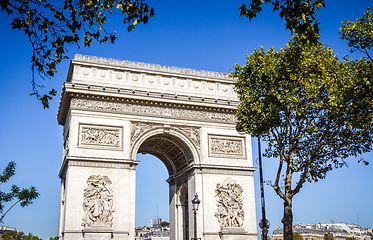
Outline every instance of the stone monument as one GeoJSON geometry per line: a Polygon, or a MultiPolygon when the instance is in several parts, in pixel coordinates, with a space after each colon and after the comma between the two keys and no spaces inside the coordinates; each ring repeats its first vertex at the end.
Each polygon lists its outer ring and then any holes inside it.
{"type": "Polygon", "coordinates": [[[165,164],[169,174],[170,240],[189,240],[197,227],[197,237],[203,240],[230,239],[235,240],[248,239],[257,240],[254,194],[254,183],[250,136],[236,132],[235,114],[238,99],[233,89],[233,81],[226,74],[94,57],[77,55],[71,62],[66,82],[63,86],[57,119],[59,124],[64,125],[63,134],[64,140],[62,165],[59,175],[61,179],[61,196],[58,238],[67,240],[100,239],[117,239],[130,240],[134,239],[135,225],[135,197],[137,154],[142,153],[152,154],[165,164]],[[193,222],[193,213],[191,201],[194,197],[197,192],[201,203],[197,215],[197,226],[193,222]]]}

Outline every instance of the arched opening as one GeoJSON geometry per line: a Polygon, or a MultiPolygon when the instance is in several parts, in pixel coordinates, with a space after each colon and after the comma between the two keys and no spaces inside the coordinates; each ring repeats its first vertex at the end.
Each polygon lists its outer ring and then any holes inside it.
{"type": "MultiPolygon", "coordinates": [[[[151,219],[160,218],[169,223],[169,220],[168,183],[164,180],[168,179],[168,172],[163,163],[157,158],[149,154],[138,154],[136,159],[140,162],[136,168],[136,181],[135,226],[138,227],[144,227],[142,226],[150,227],[151,223],[151,219]]],[[[142,231],[137,231],[141,234],[140,239],[143,233],[142,231]]]]}
{"type": "MultiPolygon", "coordinates": [[[[144,133],[135,141],[133,150],[137,152],[136,156],[139,163],[138,167],[141,171],[141,160],[148,156],[150,154],[157,158],[163,163],[167,170],[168,174],[168,178],[164,179],[164,175],[160,176],[156,176],[168,181],[169,195],[168,201],[169,207],[170,239],[175,240],[189,240],[189,213],[188,179],[186,171],[193,163],[195,159],[193,152],[190,146],[186,141],[175,134],[165,133],[158,130],[153,133],[144,133]]],[[[149,174],[148,178],[149,184],[154,189],[159,189],[160,192],[164,190],[164,184],[160,190],[157,186],[152,185],[154,176],[149,174]]],[[[150,205],[156,206],[156,200],[149,196],[147,200],[150,205]]],[[[137,212],[139,210],[136,206],[136,216],[138,216],[137,212]]],[[[142,191],[136,187],[136,191],[142,191]]],[[[156,159],[152,158],[153,162],[156,159]]],[[[159,170],[154,169],[155,172],[159,170]]],[[[136,199],[138,196],[136,193],[136,199]]]]}
{"type": "Polygon", "coordinates": [[[157,134],[146,139],[140,146],[137,153],[150,154],[155,156],[161,160],[165,165],[169,173],[169,178],[176,174],[175,173],[179,172],[193,162],[193,156],[190,148],[178,138],[169,134],[157,134]]]}

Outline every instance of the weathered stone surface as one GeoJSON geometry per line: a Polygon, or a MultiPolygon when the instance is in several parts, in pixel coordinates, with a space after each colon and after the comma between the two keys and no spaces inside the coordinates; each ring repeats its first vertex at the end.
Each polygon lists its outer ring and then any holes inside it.
{"type": "Polygon", "coordinates": [[[118,239],[129,240],[134,239],[135,217],[136,155],[140,153],[152,154],[164,163],[169,173],[170,219],[171,226],[170,235],[171,240],[189,239],[193,237],[194,224],[191,202],[196,192],[201,200],[200,209],[197,213],[197,236],[203,240],[222,240],[256,239],[256,227],[253,172],[250,136],[238,134],[235,127],[235,108],[239,102],[232,88],[234,81],[223,74],[155,65],[77,55],[71,63],[68,79],[63,88],[58,116],[58,121],[64,128],[63,162],[59,175],[61,179],[61,196],[59,230],[58,235],[60,239],[68,240],[73,239],[118,239]]]}

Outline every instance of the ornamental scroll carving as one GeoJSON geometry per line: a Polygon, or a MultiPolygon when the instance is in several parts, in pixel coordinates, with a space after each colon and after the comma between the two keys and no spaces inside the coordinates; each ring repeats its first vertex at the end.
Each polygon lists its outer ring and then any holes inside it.
{"type": "Polygon", "coordinates": [[[84,215],[83,219],[82,226],[86,227],[103,226],[112,226],[113,222],[113,214],[114,210],[113,205],[113,196],[111,188],[112,183],[107,176],[96,175],[92,175],[88,178],[86,187],[84,190],[84,198],[83,203],[84,215]]]}
{"type": "Polygon", "coordinates": [[[243,190],[241,186],[234,182],[232,184],[230,178],[227,178],[222,184],[218,183],[217,184],[215,191],[217,199],[217,211],[215,214],[221,227],[242,227],[244,218],[243,203],[243,198],[242,194],[243,190]]]}
{"type": "Polygon", "coordinates": [[[177,108],[162,106],[151,106],[132,103],[118,102],[113,102],[109,101],[88,99],[76,98],[72,98],[71,103],[72,107],[88,109],[103,110],[108,111],[121,112],[141,114],[169,116],[178,118],[197,119],[207,120],[211,121],[228,122],[234,122],[236,121],[234,113],[226,113],[203,110],[191,109],[187,109],[177,108]]]}
{"type": "Polygon", "coordinates": [[[100,145],[116,147],[120,147],[120,133],[119,129],[110,129],[102,128],[87,126],[82,126],[81,129],[81,135],[80,144],[85,145],[100,145]]]}

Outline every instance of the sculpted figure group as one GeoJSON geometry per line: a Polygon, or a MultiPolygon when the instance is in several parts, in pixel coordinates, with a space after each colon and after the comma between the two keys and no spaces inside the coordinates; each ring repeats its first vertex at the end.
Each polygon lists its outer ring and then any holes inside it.
{"type": "Polygon", "coordinates": [[[243,198],[242,194],[243,190],[241,186],[234,182],[232,184],[229,178],[222,183],[223,184],[217,183],[215,191],[217,197],[217,211],[214,215],[217,217],[221,227],[242,227],[244,218],[243,203],[243,198]]]}
{"type": "Polygon", "coordinates": [[[113,210],[113,197],[111,187],[111,182],[107,176],[92,175],[88,178],[86,187],[84,190],[84,198],[83,202],[84,214],[82,226],[86,227],[93,226],[112,226],[114,208],[113,210]]]}

